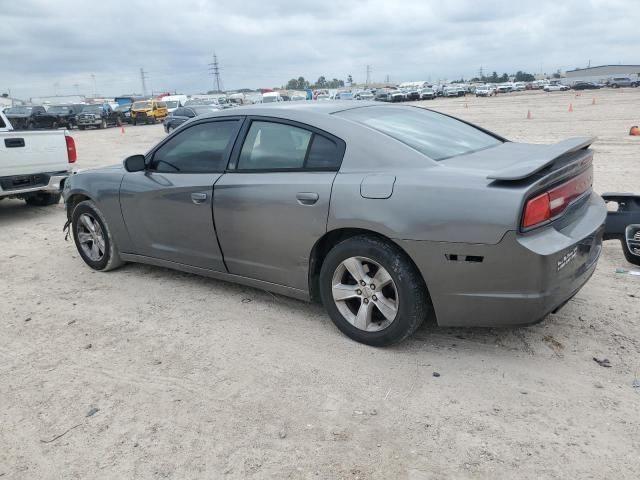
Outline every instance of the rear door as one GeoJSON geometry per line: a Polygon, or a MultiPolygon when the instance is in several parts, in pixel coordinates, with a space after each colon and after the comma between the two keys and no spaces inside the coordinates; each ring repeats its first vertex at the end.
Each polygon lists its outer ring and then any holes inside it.
{"type": "Polygon", "coordinates": [[[326,228],[332,184],[341,163],[345,148],[343,141],[309,126],[272,118],[254,117],[246,122],[241,135],[243,142],[237,142],[230,168],[214,186],[214,218],[226,265],[230,273],[304,290],[308,289],[308,275],[309,255],[316,241],[326,232],[326,228]]]}
{"type": "Polygon", "coordinates": [[[196,123],[169,137],[147,156],[148,168],[145,172],[130,172],[125,175],[121,186],[120,197],[122,213],[137,254],[192,266],[219,271],[226,271],[216,236],[212,212],[212,200],[213,186],[223,173],[241,124],[241,117],[223,117],[196,123]]]}

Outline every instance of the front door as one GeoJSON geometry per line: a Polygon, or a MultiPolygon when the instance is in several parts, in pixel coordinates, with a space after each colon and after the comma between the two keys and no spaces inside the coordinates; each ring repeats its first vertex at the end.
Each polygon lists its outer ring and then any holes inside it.
{"type": "Polygon", "coordinates": [[[219,271],[226,271],[216,236],[212,212],[213,186],[220,177],[226,166],[229,155],[241,123],[236,117],[198,122],[170,137],[147,157],[148,167],[146,171],[125,174],[120,195],[123,216],[137,254],[187,265],[219,271]]]}
{"type": "Polygon", "coordinates": [[[214,218],[226,265],[230,273],[304,290],[308,289],[308,276],[309,256],[315,243],[326,231],[331,188],[344,152],[344,143],[340,140],[303,125],[256,117],[244,128],[244,143],[236,148],[230,168],[214,186],[214,218]]]}

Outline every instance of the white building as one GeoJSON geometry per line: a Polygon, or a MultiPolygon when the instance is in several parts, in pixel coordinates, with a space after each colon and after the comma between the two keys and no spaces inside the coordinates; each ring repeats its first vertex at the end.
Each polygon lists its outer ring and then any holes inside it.
{"type": "Polygon", "coordinates": [[[572,85],[577,82],[584,82],[605,83],[614,77],[628,77],[634,80],[640,78],[640,65],[603,65],[601,66],[591,67],[566,71],[566,77],[562,83],[572,85]]]}

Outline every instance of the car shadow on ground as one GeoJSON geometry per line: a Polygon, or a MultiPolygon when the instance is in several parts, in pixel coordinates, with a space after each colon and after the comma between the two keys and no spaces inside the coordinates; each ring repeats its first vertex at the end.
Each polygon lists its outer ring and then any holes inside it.
{"type": "MultiPolygon", "coordinates": [[[[410,338],[399,344],[389,347],[382,347],[398,353],[410,354],[422,351],[447,350],[459,353],[466,351],[481,352],[489,357],[494,352],[503,355],[507,352],[512,352],[519,356],[523,354],[534,356],[539,351],[561,357],[563,346],[553,339],[553,323],[558,317],[551,315],[538,323],[529,326],[484,328],[480,327],[438,327],[435,316],[430,315],[410,338]],[[548,334],[549,326],[552,332],[548,334]]],[[[153,278],[178,282],[180,287],[189,288],[205,284],[226,297],[237,297],[241,303],[276,304],[285,311],[284,317],[299,316],[301,321],[308,320],[316,321],[319,317],[326,319],[327,328],[333,329],[337,341],[346,338],[333,325],[323,306],[318,303],[310,303],[259,289],[212,278],[150,265],[130,263],[117,271],[132,276],[142,275],[153,278]]],[[[301,325],[301,334],[305,330],[301,325]]]]}
{"type": "Polygon", "coordinates": [[[40,219],[51,219],[51,215],[59,211],[64,211],[64,205],[60,203],[56,205],[41,207],[28,205],[24,200],[10,199],[4,199],[0,201],[0,227],[6,227],[12,225],[18,225],[21,223],[32,223],[40,219]]]}

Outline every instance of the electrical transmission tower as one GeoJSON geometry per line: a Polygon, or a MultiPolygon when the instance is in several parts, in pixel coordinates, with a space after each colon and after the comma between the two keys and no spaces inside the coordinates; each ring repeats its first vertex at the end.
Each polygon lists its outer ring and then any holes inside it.
{"type": "Polygon", "coordinates": [[[214,85],[216,92],[222,92],[223,87],[222,82],[220,78],[220,69],[216,53],[214,51],[213,58],[213,63],[208,64],[209,68],[209,73],[214,76],[214,81],[215,81],[214,85]]]}
{"type": "Polygon", "coordinates": [[[142,67],[140,69],[140,75],[142,84],[142,88],[143,96],[146,96],[147,94],[146,79],[148,78],[147,71],[146,73],[142,67]]]}
{"type": "Polygon", "coordinates": [[[366,80],[365,85],[369,85],[371,80],[370,77],[372,71],[371,66],[372,65],[366,65],[366,80]]]}

